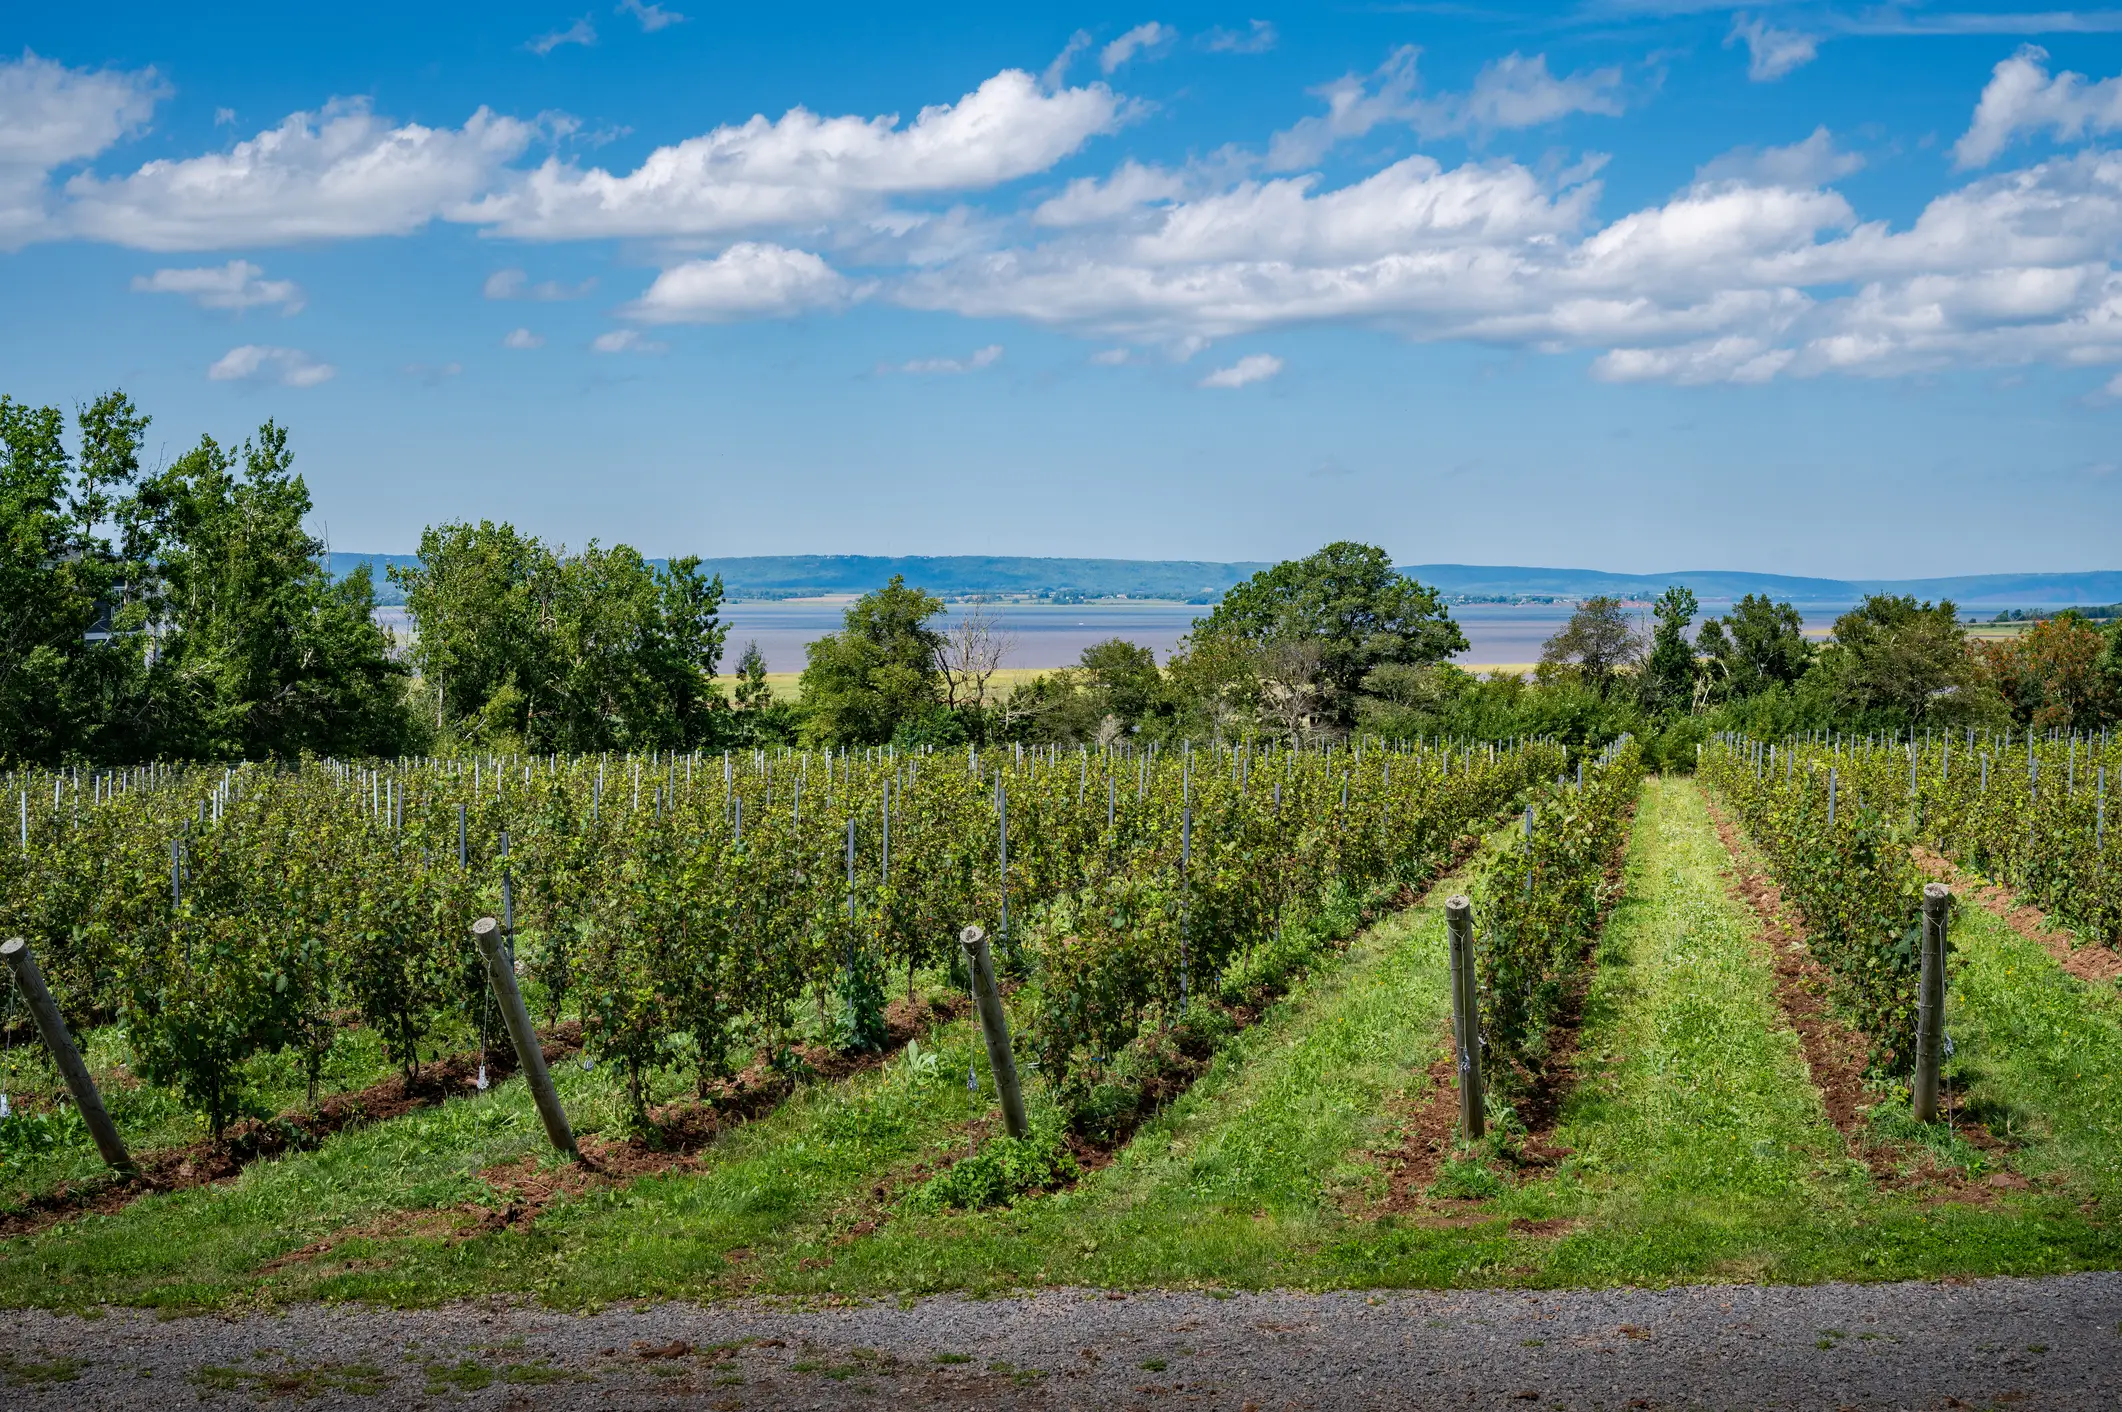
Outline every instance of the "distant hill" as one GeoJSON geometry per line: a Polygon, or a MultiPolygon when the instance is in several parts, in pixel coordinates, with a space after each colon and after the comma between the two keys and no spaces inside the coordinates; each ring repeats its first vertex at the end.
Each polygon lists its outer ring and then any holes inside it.
{"type": "MultiPolygon", "coordinates": [[[[1267,565],[1263,563],[986,556],[820,556],[739,556],[703,561],[705,572],[720,574],[731,598],[779,598],[861,593],[880,587],[894,574],[947,599],[983,594],[1044,596],[1064,600],[1122,597],[1208,602],[1267,565]]],[[[1950,598],[1964,608],[2033,608],[2122,601],[2122,571],[1985,575],[1913,580],[1843,580],[1715,570],[1633,574],[1584,569],[1424,564],[1402,570],[1456,598],[1547,597],[1573,599],[1602,594],[1633,598],[1651,598],[1670,584],[1686,585],[1705,601],[1726,602],[1752,592],[1815,608],[1848,605],[1871,593],[1909,594],[1924,599],[1950,598]]],[[[416,556],[333,553],[328,567],[336,578],[367,562],[376,581],[379,603],[403,602],[384,574],[386,565],[416,565],[416,556]]]]}
{"type": "MultiPolygon", "coordinates": [[[[1065,600],[1121,597],[1213,603],[1230,587],[1268,565],[1255,562],[1226,563],[1000,556],[819,556],[735,557],[703,560],[702,572],[720,575],[731,598],[781,598],[863,593],[881,586],[895,574],[946,599],[989,594],[1031,594],[1065,600]]],[[[336,578],[370,563],[380,602],[395,604],[403,600],[383,572],[387,564],[414,565],[417,556],[333,553],[328,568],[336,578]]]]}

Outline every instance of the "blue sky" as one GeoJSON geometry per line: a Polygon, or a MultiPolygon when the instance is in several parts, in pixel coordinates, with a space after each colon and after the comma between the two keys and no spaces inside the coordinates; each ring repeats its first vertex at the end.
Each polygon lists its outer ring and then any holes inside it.
{"type": "Polygon", "coordinates": [[[0,30],[0,392],[68,406],[120,385],[154,416],[154,453],[286,422],[333,548],[404,552],[430,521],[493,516],[571,545],[596,537],[661,553],[1007,553],[1261,560],[1359,536],[1410,562],[1554,563],[1636,571],[1713,567],[1853,577],[2122,566],[2122,10],[1711,4],[1030,7],[383,3],[354,7],[93,5],[15,8],[0,30]]]}

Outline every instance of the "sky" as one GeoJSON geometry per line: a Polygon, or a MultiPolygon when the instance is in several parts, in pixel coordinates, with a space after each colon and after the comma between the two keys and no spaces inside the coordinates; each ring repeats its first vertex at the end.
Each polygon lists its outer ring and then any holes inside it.
{"type": "Polygon", "coordinates": [[[2122,566],[2122,9],[1692,3],[1059,6],[623,3],[112,5],[9,7],[0,33],[0,394],[67,408],[121,387],[152,417],[150,460],[282,422],[332,549],[409,553],[427,524],[490,517],[564,544],[628,542],[651,554],[1019,554],[1263,561],[1358,537],[1408,563],[1455,562],[1892,577],[2122,566]]]}

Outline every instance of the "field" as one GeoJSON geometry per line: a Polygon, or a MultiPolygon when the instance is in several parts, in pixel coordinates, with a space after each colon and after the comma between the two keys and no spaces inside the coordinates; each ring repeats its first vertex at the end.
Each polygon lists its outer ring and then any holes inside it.
{"type": "MultiPolygon", "coordinates": [[[[520,964],[585,1161],[552,1150],[520,1077],[477,1090],[458,1052],[478,1053],[481,1018],[444,955],[379,1002],[343,953],[326,951],[328,1039],[306,1051],[299,1022],[242,1055],[153,1061],[156,1027],[195,1034],[117,973],[159,954],[109,921],[166,906],[169,878],[85,908],[72,934],[105,939],[96,958],[47,943],[46,961],[147,1180],[109,1181],[18,1020],[13,1028],[0,1303],[75,1308],[110,1301],[184,1310],[320,1299],[421,1305],[509,1290],[569,1309],[646,1297],[889,1294],[1073,1286],[1233,1289],[1596,1285],[1922,1278],[2114,1268],[2122,1154],[2122,997],[1982,905],[1962,905],[1954,922],[1948,1123],[1913,1123],[1897,1068],[1903,1009],[1838,977],[1831,918],[1747,890],[1779,871],[1731,767],[1637,784],[1631,746],[1587,762],[1585,784],[1537,743],[1520,748],[1195,758],[924,761],[786,759],[696,770],[690,799],[675,761],[648,762],[675,794],[634,809],[585,762],[473,782],[450,765],[251,781],[208,795],[206,825],[181,810],[198,780],[143,784],[86,813],[93,851],[54,831],[10,893],[19,929],[67,868],[184,816],[194,897],[143,928],[225,948],[213,965],[244,973],[273,962],[230,941],[227,898],[210,879],[253,858],[261,820],[314,808],[342,847],[428,855],[404,895],[434,893],[461,916],[500,902],[498,852],[459,871],[446,849],[463,795],[508,814],[520,964]],[[756,915],[772,946],[645,922],[670,896],[630,911],[622,937],[577,930],[571,990],[554,981],[555,898],[601,918],[638,876],[623,860],[656,856],[718,898],[748,895],[666,849],[687,829],[717,858],[803,857],[806,837],[771,824],[765,799],[814,772],[812,790],[875,798],[901,784],[897,864],[937,874],[991,831],[994,781],[1021,801],[1009,1014],[1027,1079],[1030,1137],[1000,1136],[993,1078],[949,954],[894,922],[887,872],[859,880],[862,944],[899,989],[867,1041],[833,909],[846,904],[842,813],[818,825],[831,885],[756,915]],[[1478,904],[1494,1126],[1478,1143],[1457,1136],[1442,898],[1460,890],[1478,904]],[[1076,877],[1105,855],[1103,906],[1141,886],[1176,905],[1154,926],[1102,933],[1076,877]],[[685,987],[660,980],[681,953],[730,978],[798,961],[784,976],[729,985],[712,1042],[685,987]],[[1232,860],[1258,847],[1295,849],[1329,885],[1266,897],[1232,860]],[[588,803],[611,829],[571,845],[620,850],[613,865],[568,864],[566,806],[588,803]],[[1779,951],[1807,952],[1829,1005],[1808,1011],[1779,951]],[[201,1094],[241,1091],[217,1146],[201,1094]],[[1848,1039],[1855,1067],[1822,1058],[1823,1025],[1848,1039]],[[409,1052],[390,1033],[410,1012],[428,1017],[409,1052]],[[1149,852],[1100,853],[1129,827],[1149,852]],[[1141,787],[1137,818],[1120,809],[1121,780],[1141,787]],[[1212,914],[1224,942],[1178,924],[1212,914]],[[161,1154],[214,1171],[197,1183],[161,1154]]],[[[225,1017],[248,993],[237,976],[200,974],[197,991],[225,1017]]],[[[352,914],[415,917],[376,886],[374,852],[352,914]]],[[[978,915],[982,881],[933,902],[978,915]]],[[[97,868],[102,887],[152,873],[97,868]]],[[[1836,827],[1863,829],[1846,795],[1836,827]]]]}

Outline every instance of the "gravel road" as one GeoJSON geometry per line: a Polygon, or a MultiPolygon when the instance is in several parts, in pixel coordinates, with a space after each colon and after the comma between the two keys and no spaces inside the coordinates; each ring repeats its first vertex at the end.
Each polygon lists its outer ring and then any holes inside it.
{"type": "Polygon", "coordinates": [[[786,1303],[664,1304],[577,1317],[503,1302],[408,1312],[307,1306],[230,1318],[175,1318],[121,1309],[90,1320],[35,1312],[10,1315],[0,1336],[0,1403],[17,1410],[246,1406],[279,1399],[311,1408],[421,1406],[484,1409],[786,1408],[1232,1408],[1919,1408],[2104,1409],[2122,1406],[2122,1273],[1952,1284],[1794,1287],[1707,1286],[1661,1291],[1125,1295],[1066,1289],[981,1302],[956,1298],[811,1308],[786,1303]]]}

